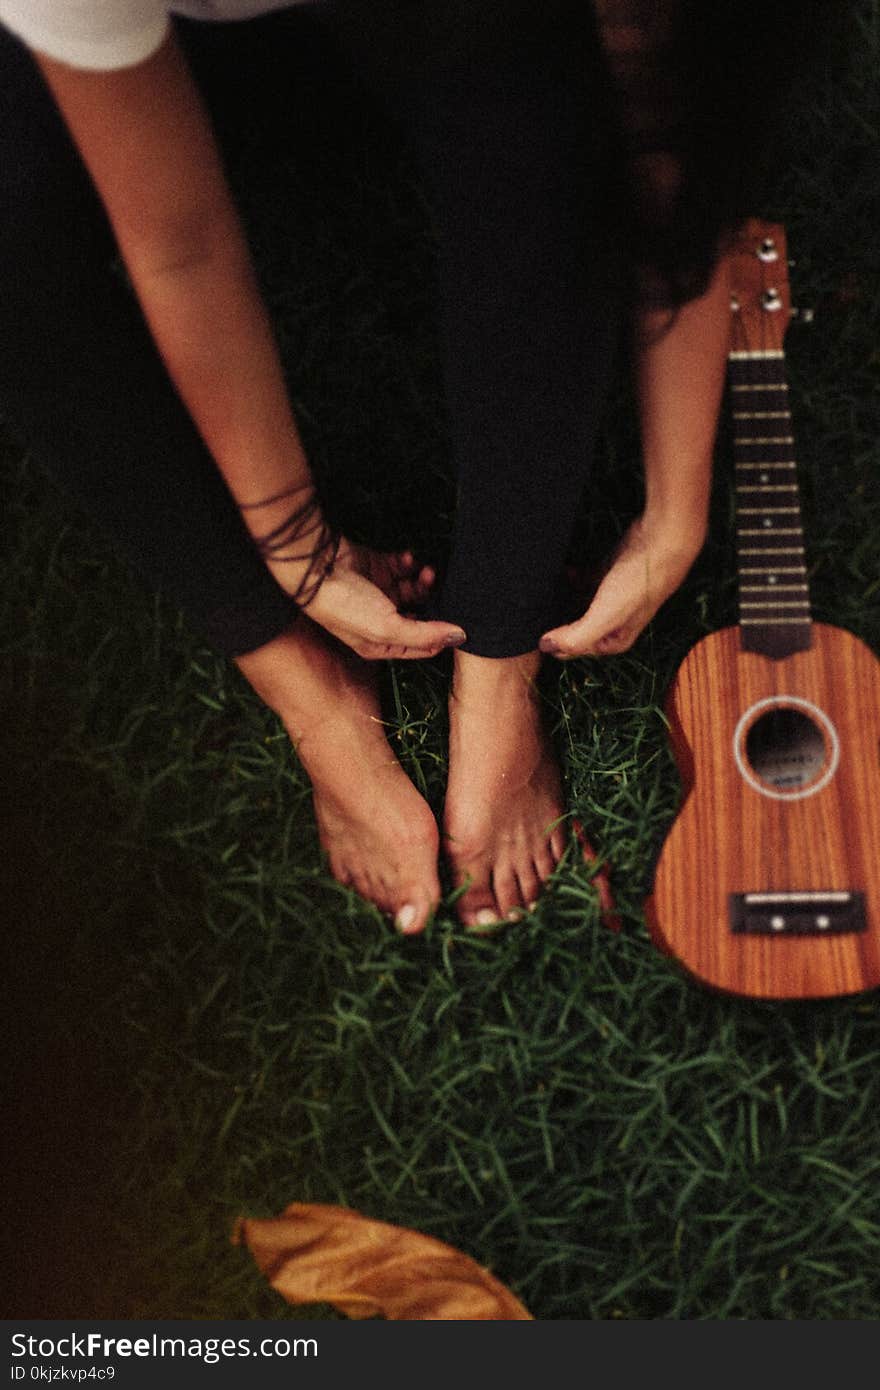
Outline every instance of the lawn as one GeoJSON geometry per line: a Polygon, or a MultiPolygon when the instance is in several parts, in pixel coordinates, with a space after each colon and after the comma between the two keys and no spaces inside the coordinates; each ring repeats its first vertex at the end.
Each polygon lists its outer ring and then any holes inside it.
{"type": "MultiPolygon", "coordinates": [[[[694,641],[735,619],[731,467],[723,437],[719,445],[710,540],[688,580],[629,654],[549,671],[543,690],[574,809],[611,865],[623,929],[615,936],[600,922],[590,877],[571,851],[532,917],[491,939],[458,928],[449,894],[424,939],[402,941],[375,910],[333,882],[321,860],[306,781],[276,720],[171,607],[144,591],[87,521],[71,510],[9,432],[1,449],[6,522],[2,569],[5,968],[11,996],[6,1108],[10,1313],[57,1317],[233,1318],[298,1316],[270,1291],[229,1234],[237,1214],[270,1215],[292,1201],[334,1202],[439,1236],[489,1266],[540,1319],[873,1319],[880,1316],[880,1003],[876,994],[785,1006],[710,994],[653,947],[642,916],[652,862],[681,795],[662,711],[665,688],[694,641]]],[[[343,523],[378,545],[415,541],[428,553],[441,549],[451,503],[428,281],[430,234],[409,163],[370,122],[356,158],[346,153],[346,123],[308,105],[301,199],[285,256],[256,251],[291,369],[291,397],[343,523]]],[[[880,444],[877,247],[880,14],[876,0],[859,0],[846,72],[792,110],[763,213],[787,224],[795,302],[815,308],[814,324],[792,326],[787,343],[815,618],[849,628],[880,653],[880,444]]],[[[383,677],[388,738],[436,810],[444,787],[447,661],[390,666],[383,677]]],[[[621,384],[597,461],[597,487],[578,531],[585,556],[607,548],[639,506],[639,463],[628,395],[621,384]]],[[[267,200],[264,219],[286,215],[267,200]]]]}

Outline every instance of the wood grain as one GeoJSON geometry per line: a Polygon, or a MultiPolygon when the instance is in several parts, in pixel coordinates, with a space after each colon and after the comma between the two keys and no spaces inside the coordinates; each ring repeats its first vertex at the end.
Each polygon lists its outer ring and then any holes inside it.
{"type": "Polygon", "coordinates": [[[656,944],[679,959],[699,980],[722,990],[757,997],[789,999],[851,994],[880,985],[880,663],[865,644],[843,629],[814,622],[812,648],[778,660],[741,650],[739,628],[728,628],[708,636],[689,652],[672,685],[667,703],[673,746],[685,787],[685,801],[662,848],[646,913],[656,944]],[[733,750],[735,732],[742,715],[760,700],[787,696],[809,701],[825,712],[839,736],[840,754],[837,772],[821,790],[797,800],[776,800],[751,787],[738,769],[733,750]],[[844,890],[864,892],[869,930],[830,936],[761,936],[733,934],[728,923],[730,893],[844,890]]]}

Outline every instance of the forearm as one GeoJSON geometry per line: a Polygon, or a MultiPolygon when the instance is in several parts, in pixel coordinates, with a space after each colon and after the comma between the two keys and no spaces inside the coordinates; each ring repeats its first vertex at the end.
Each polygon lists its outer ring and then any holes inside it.
{"type": "MultiPolygon", "coordinates": [[[[122,246],[129,273],[154,338],[176,388],[238,503],[258,502],[311,479],[289,402],[276,344],[235,212],[230,208],[185,245],[170,247],[159,240],[122,246]]],[[[270,528],[275,519],[274,508],[244,513],[259,533],[270,528]]],[[[289,497],[280,509],[291,510],[289,497]]]]}
{"type": "Polygon", "coordinates": [[[636,367],[646,494],[645,519],[651,524],[674,525],[695,536],[704,536],[708,511],[713,451],[725,374],[730,317],[727,263],[722,257],[704,296],[681,307],[672,325],[662,332],[668,313],[647,313],[637,326],[636,367]]]}
{"type": "MultiPolygon", "coordinates": [[[[80,70],[37,54],[38,62],[102,198],[153,337],[179,393],[237,501],[259,501],[310,478],[288,401],[279,357],[208,116],[172,33],[153,57],[134,67],[104,72],[80,70]]],[[[260,532],[269,530],[282,518],[262,510],[244,515],[260,532]]]]}

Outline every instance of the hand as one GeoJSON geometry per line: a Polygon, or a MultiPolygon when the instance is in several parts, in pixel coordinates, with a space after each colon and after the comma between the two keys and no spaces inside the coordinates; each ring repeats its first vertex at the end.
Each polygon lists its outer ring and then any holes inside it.
{"type": "Polygon", "coordinates": [[[379,588],[400,609],[417,608],[426,600],[435,581],[435,571],[429,566],[417,566],[412,552],[384,552],[373,550],[365,546],[344,542],[357,572],[379,588]]]}
{"type": "Polygon", "coordinates": [[[696,526],[686,528],[676,521],[651,522],[644,514],[633,522],[620,544],[584,616],[573,623],[551,630],[542,637],[539,648],[562,659],[586,655],[609,655],[627,650],[663,603],[681,584],[703,545],[706,529],[696,526]]]}
{"type": "MultiPolygon", "coordinates": [[[[383,554],[355,544],[342,537],[334,565],[305,610],[310,618],[365,659],[418,659],[435,655],[445,648],[462,645],[467,635],[454,624],[436,621],[428,622],[405,616],[398,611],[399,606],[408,607],[419,603],[425,598],[434,580],[434,572],[428,567],[418,568],[410,552],[383,554]]],[[[291,577],[283,565],[268,563],[283,586],[291,577]]]]}

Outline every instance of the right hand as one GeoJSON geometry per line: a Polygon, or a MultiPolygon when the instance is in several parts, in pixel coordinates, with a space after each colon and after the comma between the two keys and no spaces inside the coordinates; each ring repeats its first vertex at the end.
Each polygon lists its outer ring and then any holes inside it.
{"type": "MultiPolygon", "coordinates": [[[[441,621],[425,621],[405,616],[398,611],[397,602],[410,603],[423,597],[433,579],[431,572],[417,569],[410,555],[386,555],[371,551],[342,538],[333,568],[304,610],[311,619],[365,659],[418,659],[433,656],[448,647],[461,646],[467,635],[456,625],[441,621]]],[[[288,587],[293,578],[288,567],[268,564],[283,587],[288,587]]]]}

